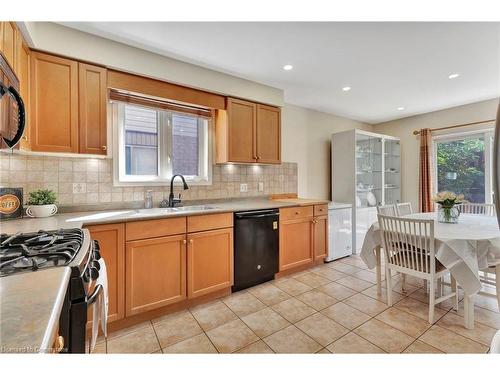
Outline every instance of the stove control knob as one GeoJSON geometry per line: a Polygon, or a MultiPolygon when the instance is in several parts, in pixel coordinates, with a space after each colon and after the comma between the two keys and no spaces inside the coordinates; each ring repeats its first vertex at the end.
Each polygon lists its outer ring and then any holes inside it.
{"type": "Polygon", "coordinates": [[[87,269],[83,274],[83,278],[84,282],[88,283],[90,280],[90,276],[89,269],[87,269]]]}
{"type": "Polygon", "coordinates": [[[99,272],[97,268],[93,267],[91,267],[90,270],[90,276],[92,280],[96,280],[98,278],[99,274],[99,272]]]}
{"type": "Polygon", "coordinates": [[[92,267],[97,269],[99,272],[101,265],[100,267],[100,263],[98,261],[94,260],[93,262],[92,260],[92,267]]]}
{"type": "Polygon", "coordinates": [[[96,240],[93,241],[94,245],[94,249],[98,251],[100,250],[100,246],[98,241],[96,240]]]}
{"type": "Polygon", "coordinates": [[[96,260],[96,261],[100,259],[101,258],[100,251],[96,249],[95,251],[94,249],[94,260],[96,260]]]}

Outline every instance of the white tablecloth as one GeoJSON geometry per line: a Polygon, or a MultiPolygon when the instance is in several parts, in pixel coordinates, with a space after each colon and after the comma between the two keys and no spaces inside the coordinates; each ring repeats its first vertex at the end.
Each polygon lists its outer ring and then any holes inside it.
{"type": "MultiPolygon", "coordinates": [[[[452,274],[467,295],[477,294],[481,287],[478,271],[482,269],[500,264],[500,232],[496,217],[490,217],[482,215],[461,214],[458,224],[449,224],[441,223],[436,220],[436,213],[419,213],[406,216],[410,218],[431,219],[435,220],[436,257],[452,274]]],[[[376,264],[375,248],[381,245],[381,238],[378,223],[374,223],[367,232],[360,255],[369,268],[374,268],[376,264]]]]}

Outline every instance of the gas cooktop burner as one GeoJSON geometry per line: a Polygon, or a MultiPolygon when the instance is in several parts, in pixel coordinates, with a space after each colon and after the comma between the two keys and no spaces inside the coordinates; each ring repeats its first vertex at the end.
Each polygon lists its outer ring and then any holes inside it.
{"type": "Polygon", "coordinates": [[[35,271],[42,268],[47,268],[57,266],[66,265],[71,262],[82,245],[83,241],[83,232],[79,229],[61,229],[56,231],[42,231],[35,233],[8,235],[0,234],[0,276],[26,271],[35,271]]]}

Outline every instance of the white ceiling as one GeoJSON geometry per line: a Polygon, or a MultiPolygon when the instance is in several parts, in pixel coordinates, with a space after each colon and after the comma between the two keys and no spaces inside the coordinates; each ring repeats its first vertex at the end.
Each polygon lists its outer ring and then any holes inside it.
{"type": "Polygon", "coordinates": [[[332,22],[322,23],[304,22],[300,23],[284,22],[257,23],[215,22],[191,23],[179,22],[74,22],[62,24],[77,29],[216,70],[284,89],[286,102],[371,123],[377,123],[500,96],[500,23],[365,23],[332,22]],[[282,69],[284,64],[292,64],[295,68],[289,72],[282,69]],[[459,73],[461,77],[451,80],[447,77],[452,73],[459,73]],[[343,86],[352,86],[352,91],[342,92],[343,86]],[[398,111],[397,107],[404,107],[404,111],[398,111]]]}

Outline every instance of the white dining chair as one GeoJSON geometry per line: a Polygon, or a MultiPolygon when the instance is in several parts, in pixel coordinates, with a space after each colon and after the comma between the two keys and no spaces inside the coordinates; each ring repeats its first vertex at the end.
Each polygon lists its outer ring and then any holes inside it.
{"type": "Polygon", "coordinates": [[[458,297],[456,280],[450,275],[452,293],[442,296],[442,282],[444,277],[450,274],[449,270],[444,267],[435,257],[434,220],[403,218],[378,214],[378,218],[382,239],[382,244],[385,254],[385,262],[388,306],[392,306],[393,301],[392,292],[392,271],[399,272],[403,275],[407,274],[428,281],[430,287],[429,296],[429,323],[434,324],[434,311],[435,305],[454,297],[454,309],[458,311],[458,297]],[[436,295],[436,283],[437,285],[437,298],[436,295]]]}
{"type": "Polygon", "coordinates": [[[410,202],[404,202],[402,203],[398,203],[396,204],[397,216],[404,216],[409,215],[413,213],[412,206],[410,202]]]}
{"type": "Polygon", "coordinates": [[[476,203],[464,202],[458,206],[461,212],[461,213],[468,214],[473,214],[489,216],[495,216],[495,208],[494,204],[480,203],[476,203]]]}
{"type": "Polygon", "coordinates": [[[381,215],[392,216],[398,216],[397,213],[396,206],[393,204],[388,204],[390,205],[385,205],[377,206],[377,213],[381,215]]]}

